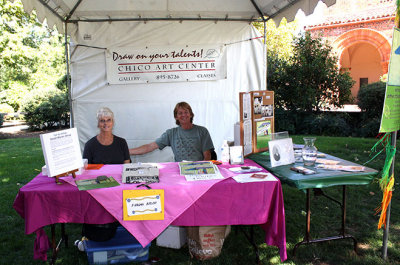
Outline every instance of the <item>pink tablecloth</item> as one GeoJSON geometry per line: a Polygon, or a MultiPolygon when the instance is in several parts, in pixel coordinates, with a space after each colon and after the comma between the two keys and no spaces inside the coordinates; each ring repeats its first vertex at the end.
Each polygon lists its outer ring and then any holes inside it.
{"type": "MultiPolygon", "coordinates": [[[[158,165],[160,169],[160,183],[151,184],[152,189],[164,189],[165,195],[165,219],[158,221],[122,221],[122,190],[137,189],[135,184],[123,184],[117,187],[87,191],[79,191],[70,176],[63,180],[73,185],[66,184],[60,185],[55,184],[54,179],[39,175],[26,185],[21,188],[14,203],[14,208],[25,220],[25,232],[29,234],[39,230],[44,226],[56,223],[105,223],[117,220],[133,234],[142,245],[146,245],[155,238],[170,224],[177,225],[190,226],[261,224],[266,234],[266,243],[279,247],[281,260],[286,260],[285,218],[282,192],[279,180],[266,182],[244,183],[237,183],[231,178],[234,174],[226,168],[232,167],[228,164],[219,165],[219,168],[225,180],[215,180],[187,182],[184,177],[179,175],[179,169],[177,163],[164,163],[158,165]]],[[[102,169],[86,171],[76,178],[88,178],[100,175],[112,176],[121,183],[122,165],[106,165],[102,169]]],[[[246,165],[257,166],[254,162],[246,159],[246,165]]]]}

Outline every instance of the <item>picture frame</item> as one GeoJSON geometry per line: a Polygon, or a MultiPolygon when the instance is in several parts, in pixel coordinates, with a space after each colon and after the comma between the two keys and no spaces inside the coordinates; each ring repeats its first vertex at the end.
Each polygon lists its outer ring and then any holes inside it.
{"type": "Polygon", "coordinates": [[[294,151],[293,146],[292,138],[285,138],[283,139],[271,140],[268,142],[270,158],[271,163],[271,167],[273,167],[295,163],[294,151]]]}
{"type": "Polygon", "coordinates": [[[254,151],[257,152],[262,152],[268,150],[268,143],[271,139],[271,136],[274,131],[273,130],[273,119],[269,118],[265,118],[265,119],[258,120],[254,122],[254,127],[253,131],[255,132],[255,142],[254,151]]]}

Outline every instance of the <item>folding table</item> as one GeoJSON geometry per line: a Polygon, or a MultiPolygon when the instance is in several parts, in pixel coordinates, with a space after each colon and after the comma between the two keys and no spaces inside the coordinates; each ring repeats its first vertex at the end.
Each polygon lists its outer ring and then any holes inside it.
{"type": "MultiPolygon", "coordinates": [[[[365,185],[369,184],[378,171],[364,166],[365,170],[361,172],[350,172],[333,170],[329,170],[311,167],[305,167],[316,171],[316,174],[308,175],[304,175],[289,169],[294,166],[303,166],[303,162],[275,167],[271,167],[270,156],[268,152],[262,152],[264,153],[251,154],[248,158],[254,161],[272,173],[283,182],[300,190],[305,190],[306,194],[306,229],[304,239],[296,244],[293,250],[293,256],[295,256],[296,250],[300,245],[334,240],[347,239],[352,239],[354,244],[354,249],[357,253],[357,241],[352,235],[346,234],[345,230],[346,212],[346,185],[365,185]],[[335,202],[341,207],[342,212],[340,233],[341,234],[323,238],[311,239],[310,232],[311,217],[310,200],[311,189],[313,189],[315,194],[323,196],[335,202]],[[332,187],[333,186],[342,186],[342,202],[339,201],[323,193],[322,188],[332,187]]],[[[339,161],[341,165],[356,166],[360,166],[360,165],[326,154],[325,153],[326,159],[339,161]]]]}

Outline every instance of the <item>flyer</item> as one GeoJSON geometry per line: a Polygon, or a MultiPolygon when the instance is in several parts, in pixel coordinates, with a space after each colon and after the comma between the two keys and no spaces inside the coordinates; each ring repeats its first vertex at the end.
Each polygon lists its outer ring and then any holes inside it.
{"type": "Polygon", "coordinates": [[[73,170],[78,169],[83,167],[82,156],[79,143],[78,136],[76,127],[69,129],[53,132],[40,135],[42,149],[49,177],[54,177],[61,174],[69,172],[73,170]]]}

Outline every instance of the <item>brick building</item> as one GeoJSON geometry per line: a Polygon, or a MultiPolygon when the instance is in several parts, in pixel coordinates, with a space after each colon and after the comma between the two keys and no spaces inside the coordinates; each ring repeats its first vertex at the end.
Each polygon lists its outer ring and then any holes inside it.
{"type": "Polygon", "coordinates": [[[334,49],[339,59],[338,63],[339,67],[342,71],[349,70],[351,76],[356,82],[352,89],[352,95],[356,97],[360,87],[365,84],[372,83],[380,80],[380,77],[387,73],[391,48],[396,6],[396,0],[336,0],[336,4],[323,10],[323,18],[312,25],[305,26],[305,30],[310,32],[314,36],[320,36],[327,40],[334,49]]]}

